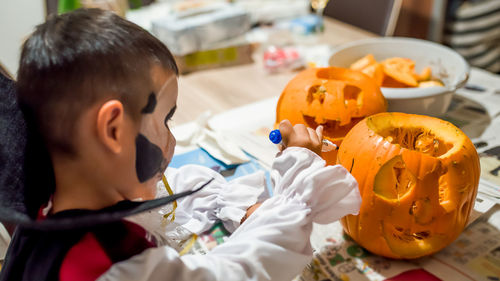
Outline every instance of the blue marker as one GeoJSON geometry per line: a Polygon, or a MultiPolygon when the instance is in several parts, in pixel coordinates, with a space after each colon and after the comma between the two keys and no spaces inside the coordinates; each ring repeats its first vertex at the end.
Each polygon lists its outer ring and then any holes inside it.
{"type": "MultiPolygon", "coordinates": [[[[276,130],[271,131],[269,135],[269,138],[273,144],[279,144],[283,145],[282,141],[282,137],[280,132],[277,128],[276,130]]],[[[326,139],[323,139],[322,142],[322,152],[327,152],[338,149],[337,145],[326,139]]]]}

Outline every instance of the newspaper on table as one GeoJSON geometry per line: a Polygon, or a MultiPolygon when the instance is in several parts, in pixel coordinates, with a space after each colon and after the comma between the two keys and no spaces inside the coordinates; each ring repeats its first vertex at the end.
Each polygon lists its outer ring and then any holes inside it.
{"type": "Polygon", "coordinates": [[[428,257],[412,260],[394,260],[375,255],[365,250],[345,234],[339,222],[325,226],[315,225],[311,242],[315,251],[312,261],[294,281],[353,280],[385,280],[411,270],[423,269],[430,275],[443,280],[497,280],[500,275],[500,204],[492,205],[489,201],[485,206],[479,207],[484,201],[478,196],[480,202],[476,204],[476,210],[489,210],[468,226],[456,241],[438,253],[428,257]]]}
{"type": "Polygon", "coordinates": [[[423,268],[444,280],[499,280],[500,276],[500,205],[496,205],[466,228],[456,241],[449,246],[433,256],[423,259],[417,260],[416,263],[423,268]]]}

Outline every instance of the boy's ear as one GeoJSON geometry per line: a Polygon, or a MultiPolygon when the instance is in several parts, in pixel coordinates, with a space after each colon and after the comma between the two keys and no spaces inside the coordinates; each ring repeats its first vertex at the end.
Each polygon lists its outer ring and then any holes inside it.
{"type": "Polygon", "coordinates": [[[125,123],[124,122],[124,110],[123,105],[120,101],[116,100],[111,100],[104,103],[100,108],[98,112],[97,119],[97,132],[99,140],[113,153],[120,153],[123,147],[122,142],[122,138],[123,136],[125,123]]]}

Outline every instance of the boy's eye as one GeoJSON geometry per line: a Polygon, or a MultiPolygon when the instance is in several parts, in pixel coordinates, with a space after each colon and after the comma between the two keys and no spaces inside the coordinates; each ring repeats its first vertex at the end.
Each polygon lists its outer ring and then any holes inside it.
{"type": "Polygon", "coordinates": [[[176,110],[177,106],[175,105],[166,116],[164,120],[164,124],[166,128],[169,128],[169,124],[171,127],[172,123],[172,118],[176,110]]]}
{"type": "Polygon", "coordinates": [[[164,124],[166,128],[170,129],[170,127],[174,126],[174,122],[171,117],[170,119],[169,116],[167,116],[164,121],[164,124]]]}

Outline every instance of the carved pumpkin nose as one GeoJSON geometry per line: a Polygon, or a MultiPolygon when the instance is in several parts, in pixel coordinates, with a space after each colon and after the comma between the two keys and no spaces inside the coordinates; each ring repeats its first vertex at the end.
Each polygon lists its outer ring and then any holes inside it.
{"type": "MultiPolygon", "coordinates": [[[[304,70],[291,80],[282,93],[278,102],[276,124],[287,118],[293,124],[304,124],[314,129],[320,125],[324,126],[323,136],[339,146],[343,138],[352,127],[366,116],[385,111],[387,107],[386,101],[376,83],[367,76],[360,72],[342,68],[329,67],[327,68],[315,68],[304,70]]],[[[330,164],[336,164],[336,151],[325,153],[321,156],[330,164]]]]}

